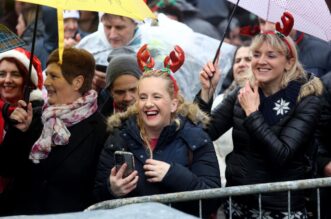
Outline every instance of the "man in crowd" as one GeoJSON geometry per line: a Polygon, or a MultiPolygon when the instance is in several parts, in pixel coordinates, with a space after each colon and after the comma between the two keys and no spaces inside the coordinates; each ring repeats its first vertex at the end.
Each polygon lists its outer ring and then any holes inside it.
{"type": "Polygon", "coordinates": [[[105,14],[101,15],[101,26],[100,24],[98,31],[87,36],[81,40],[77,47],[86,49],[93,55],[96,61],[97,67],[93,81],[93,88],[99,92],[105,87],[105,69],[108,64],[107,58],[109,54],[113,49],[118,48],[125,46],[131,47],[131,49],[136,50],[140,45],[140,33],[136,22],[130,18],[126,17],[109,14],[105,14]]]}

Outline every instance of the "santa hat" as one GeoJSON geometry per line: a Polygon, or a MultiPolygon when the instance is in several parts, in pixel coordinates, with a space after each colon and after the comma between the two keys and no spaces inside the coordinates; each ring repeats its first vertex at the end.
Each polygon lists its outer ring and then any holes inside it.
{"type": "Polygon", "coordinates": [[[79,11],[75,10],[64,10],[63,13],[63,19],[72,18],[78,19],[80,18],[79,11]]]}
{"type": "MultiPolygon", "coordinates": [[[[43,80],[41,63],[39,59],[35,56],[34,55],[32,62],[31,75],[30,79],[32,84],[35,86],[35,90],[33,90],[30,94],[30,100],[40,99],[42,96],[41,90],[43,85],[43,80]]],[[[13,58],[20,62],[26,69],[26,72],[28,72],[29,68],[31,53],[28,51],[22,48],[17,48],[1,53],[0,54],[0,61],[5,58],[13,58]]],[[[24,78],[27,75],[23,75],[24,78]]]]}

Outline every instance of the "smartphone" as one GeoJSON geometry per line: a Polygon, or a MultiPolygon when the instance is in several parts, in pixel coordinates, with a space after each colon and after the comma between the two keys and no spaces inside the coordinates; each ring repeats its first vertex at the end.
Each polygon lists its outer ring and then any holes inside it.
{"type": "Polygon", "coordinates": [[[134,161],[134,157],[132,153],[131,152],[123,151],[115,151],[114,156],[116,171],[118,171],[123,164],[126,163],[127,165],[127,167],[123,175],[123,177],[126,177],[132,173],[135,169],[134,161]]]}

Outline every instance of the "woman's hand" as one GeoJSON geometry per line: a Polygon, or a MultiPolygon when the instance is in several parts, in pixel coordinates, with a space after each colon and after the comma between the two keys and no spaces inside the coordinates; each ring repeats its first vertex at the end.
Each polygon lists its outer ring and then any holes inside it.
{"type": "Polygon", "coordinates": [[[215,65],[210,61],[204,66],[200,73],[200,78],[199,76],[201,88],[201,96],[200,96],[205,102],[209,102],[210,99],[213,95],[217,86],[219,80],[221,76],[221,74],[220,70],[218,66],[219,62],[219,58],[217,58],[215,65]]]}
{"type": "Polygon", "coordinates": [[[95,73],[92,81],[92,88],[98,92],[100,92],[106,85],[106,73],[96,70],[95,69],[95,73]]]}
{"type": "Polygon", "coordinates": [[[136,188],[138,180],[138,173],[137,171],[133,171],[130,175],[124,178],[123,179],[123,175],[127,167],[127,163],[124,163],[116,173],[116,167],[112,167],[111,174],[109,179],[112,193],[116,196],[119,197],[123,196],[129,193],[136,188]]]}
{"type": "Polygon", "coordinates": [[[147,181],[152,182],[161,182],[168,171],[171,165],[165,162],[152,159],[147,159],[145,164],[143,167],[145,171],[145,175],[147,176],[147,181]]]}
{"type": "Polygon", "coordinates": [[[256,82],[253,88],[251,88],[251,87],[248,80],[247,79],[245,86],[246,87],[241,88],[238,95],[238,99],[241,106],[245,112],[246,114],[246,116],[248,116],[252,113],[258,110],[260,104],[260,100],[258,90],[258,85],[256,82]]]}
{"type": "Polygon", "coordinates": [[[9,118],[18,122],[19,123],[15,125],[15,127],[23,132],[26,132],[28,129],[31,123],[33,116],[33,112],[31,103],[30,103],[27,105],[24,100],[19,100],[18,102],[18,106],[11,114],[9,118]]]}

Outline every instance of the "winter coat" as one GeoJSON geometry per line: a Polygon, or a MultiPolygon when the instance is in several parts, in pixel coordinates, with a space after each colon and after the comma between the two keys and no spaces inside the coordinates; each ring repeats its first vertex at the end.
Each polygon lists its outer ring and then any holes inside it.
{"type": "Polygon", "coordinates": [[[329,72],[329,73],[322,77],[322,79],[324,86],[324,91],[322,99],[322,110],[321,115],[316,133],[316,137],[318,144],[318,150],[317,163],[318,173],[321,177],[322,176],[324,175],[323,171],[325,166],[330,162],[331,162],[331,140],[329,134],[330,136],[331,122],[331,72],[329,72]]]}
{"type": "MultiPolygon", "coordinates": [[[[211,121],[207,131],[213,141],[233,126],[233,136],[234,149],[226,158],[226,172],[227,186],[235,186],[283,181],[287,181],[303,179],[306,177],[306,153],[313,145],[313,131],[319,116],[320,108],[320,101],[317,94],[321,94],[322,89],[322,85],[319,79],[315,77],[311,80],[302,79],[298,82],[302,84],[298,91],[298,98],[294,98],[295,105],[286,111],[284,117],[274,124],[270,126],[260,110],[259,110],[247,116],[241,106],[237,98],[238,92],[240,88],[233,90],[216,108],[211,114],[211,121]]],[[[277,193],[262,194],[262,205],[264,209],[272,210],[287,211],[287,192],[277,193]]],[[[304,197],[302,192],[291,192],[291,210],[300,210],[304,208],[304,197]]],[[[238,201],[245,203],[247,205],[258,209],[258,195],[239,197],[238,201]]],[[[196,100],[204,111],[210,110],[208,104],[197,97],[196,100]]],[[[264,102],[260,95],[260,109],[264,102]]],[[[276,100],[273,106],[270,110],[276,110],[276,100]]]]}
{"type": "Polygon", "coordinates": [[[329,43],[312,36],[305,34],[302,41],[298,43],[298,51],[299,59],[303,66],[305,70],[314,73],[315,76],[321,77],[330,71],[331,71],[331,47],[329,43]]]}
{"type": "Polygon", "coordinates": [[[13,128],[9,129],[0,150],[0,173],[13,176],[15,180],[6,201],[7,206],[1,205],[2,214],[43,214],[81,211],[90,205],[94,203],[92,194],[95,176],[96,168],[101,150],[106,138],[106,126],[105,119],[97,112],[89,117],[74,125],[68,128],[71,134],[68,145],[53,147],[48,157],[37,164],[32,163],[28,158],[32,146],[41,134],[43,126],[40,115],[37,119],[30,127],[28,131],[24,133],[17,129],[13,128]]]}
{"type": "MultiPolygon", "coordinates": [[[[175,122],[164,128],[158,140],[158,142],[153,152],[153,159],[166,162],[171,165],[169,170],[162,181],[158,183],[151,183],[147,181],[144,173],[143,166],[148,158],[144,144],[141,139],[139,130],[136,120],[136,116],[132,115],[122,123],[121,127],[115,129],[109,137],[101,154],[100,161],[98,168],[95,186],[95,194],[99,201],[117,198],[112,195],[110,188],[109,179],[111,170],[114,166],[114,152],[117,150],[125,150],[133,153],[135,162],[135,168],[138,172],[139,178],[137,188],[127,195],[131,197],[186,191],[197,190],[221,187],[219,169],[218,163],[213,145],[207,134],[204,132],[200,126],[196,125],[189,120],[181,117],[179,127],[175,122]]],[[[181,206],[174,204],[179,208],[190,213],[197,213],[198,206],[193,207],[186,203],[181,206]]],[[[204,211],[207,214],[215,208],[215,202],[205,202],[204,211]]]]}

